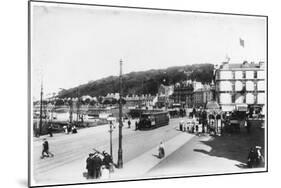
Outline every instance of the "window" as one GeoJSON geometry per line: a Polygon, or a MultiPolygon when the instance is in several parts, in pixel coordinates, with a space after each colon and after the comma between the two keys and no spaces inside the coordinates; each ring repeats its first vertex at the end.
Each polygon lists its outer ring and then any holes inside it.
{"type": "Polygon", "coordinates": [[[232,103],[235,103],[235,98],[236,98],[234,93],[232,96],[232,103]]]}
{"type": "Polygon", "coordinates": [[[243,71],[243,77],[241,78],[245,79],[246,77],[246,73],[247,72],[243,71]]]}
{"type": "Polygon", "coordinates": [[[235,71],[235,79],[242,79],[243,77],[243,72],[241,71],[235,71]]]}
{"type": "Polygon", "coordinates": [[[232,79],[233,78],[232,71],[221,71],[220,74],[220,79],[232,79]]]}
{"type": "Polygon", "coordinates": [[[257,95],[254,95],[254,103],[257,104],[257,95]]]}
{"type": "Polygon", "coordinates": [[[254,104],[254,95],[251,93],[247,93],[246,96],[246,103],[249,104],[254,104]]]}
{"type": "Polygon", "coordinates": [[[236,81],[235,84],[235,91],[241,91],[243,87],[243,83],[240,81],[236,81]]]}
{"type": "Polygon", "coordinates": [[[249,79],[253,79],[254,77],[254,71],[246,71],[246,78],[249,79]]]}
{"type": "Polygon", "coordinates": [[[254,71],[254,77],[256,80],[257,76],[257,71],[254,71]]]}
{"type": "Polygon", "coordinates": [[[260,91],[265,91],[265,81],[259,81],[257,84],[257,90],[260,91]]]}
{"type": "Polygon", "coordinates": [[[246,84],[246,90],[249,91],[254,91],[255,88],[253,87],[255,87],[253,81],[247,81],[246,84]]]}

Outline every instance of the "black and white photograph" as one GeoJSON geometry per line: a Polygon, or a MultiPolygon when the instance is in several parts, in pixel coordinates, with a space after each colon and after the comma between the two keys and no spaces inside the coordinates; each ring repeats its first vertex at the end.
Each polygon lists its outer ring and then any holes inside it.
{"type": "Polygon", "coordinates": [[[264,172],[268,172],[268,94],[268,69],[267,38],[268,16],[262,15],[211,12],[89,4],[29,1],[28,8],[29,28],[28,32],[29,78],[29,112],[28,136],[29,144],[29,186],[44,186],[67,185],[173,178],[181,177],[188,178],[202,176],[264,172]]]}

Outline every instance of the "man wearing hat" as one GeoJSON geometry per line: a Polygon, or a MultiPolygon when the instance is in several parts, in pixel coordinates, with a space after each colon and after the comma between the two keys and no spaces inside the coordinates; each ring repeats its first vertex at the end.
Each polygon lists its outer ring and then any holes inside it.
{"type": "Polygon", "coordinates": [[[86,168],[88,172],[87,175],[87,179],[95,177],[94,176],[94,168],[93,159],[94,153],[90,153],[89,156],[86,161],[86,168]]]}
{"type": "Polygon", "coordinates": [[[43,139],[43,145],[42,143],[43,148],[41,156],[41,160],[42,159],[46,156],[46,157],[50,157],[48,156],[53,157],[54,156],[49,150],[49,144],[46,138],[43,139]]]}

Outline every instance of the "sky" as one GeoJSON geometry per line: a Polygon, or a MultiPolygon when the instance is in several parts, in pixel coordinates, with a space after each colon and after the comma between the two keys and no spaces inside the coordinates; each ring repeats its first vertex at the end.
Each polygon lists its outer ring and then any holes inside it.
{"type": "Polygon", "coordinates": [[[56,4],[33,2],[31,8],[31,63],[32,95],[34,99],[38,99],[40,95],[40,86],[43,82],[45,98],[50,93],[57,92],[61,89],[68,89],[95,80],[112,75],[119,75],[119,60],[123,60],[123,73],[153,69],[160,69],[175,66],[203,63],[219,64],[226,60],[226,56],[230,57],[230,63],[241,63],[245,60],[257,62],[266,60],[266,19],[262,17],[240,16],[198,13],[152,10],[108,7],[56,4]],[[240,44],[240,37],[244,42],[244,48],[240,44]]]}

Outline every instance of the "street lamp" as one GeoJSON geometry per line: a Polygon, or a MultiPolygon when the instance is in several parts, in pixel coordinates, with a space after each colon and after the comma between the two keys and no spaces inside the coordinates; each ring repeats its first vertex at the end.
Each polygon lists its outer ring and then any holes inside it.
{"type": "Polygon", "coordinates": [[[122,129],[123,125],[122,118],[122,58],[120,61],[120,68],[119,85],[119,96],[120,94],[119,101],[119,142],[118,155],[118,159],[117,164],[118,168],[123,168],[122,150],[122,129]]]}
{"type": "Polygon", "coordinates": [[[110,121],[109,126],[110,130],[109,128],[110,138],[110,154],[112,158],[113,161],[112,148],[112,131],[113,133],[112,125],[112,121],[110,121]]]}

